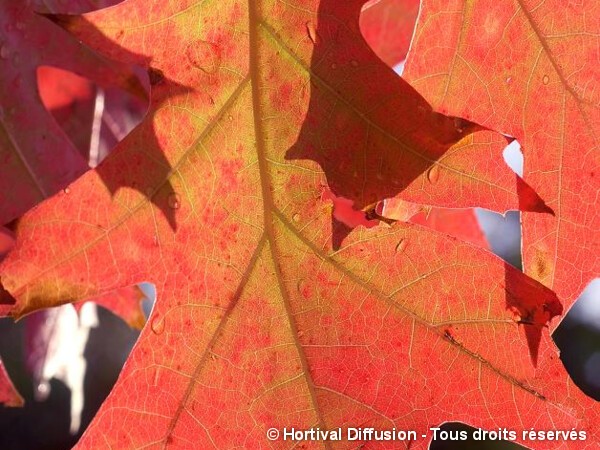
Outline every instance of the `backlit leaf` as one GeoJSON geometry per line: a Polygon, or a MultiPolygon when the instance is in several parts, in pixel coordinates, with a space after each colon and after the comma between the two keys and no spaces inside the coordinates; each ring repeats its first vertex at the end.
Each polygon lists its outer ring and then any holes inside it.
{"type": "Polygon", "coordinates": [[[523,214],[523,257],[526,272],[556,291],[567,306],[571,305],[590,280],[600,273],[600,214],[597,207],[600,190],[600,107],[600,70],[598,52],[600,41],[600,5],[593,0],[575,2],[514,0],[500,2],[493,0],[461,1],[424,0],[419,23],[404,75],[440,112],[455,115],[516,137],[522,146],[525,163],[524,176],[556,215],[523,214]]]}
{"type": "MultiPolygon", "coordinates": [[[[485,428],[577,429],[587,432],[591,443],[598,443],[598,411],[593,401],[571,386],[546,327],[563,310],[554,293],[485,250],[417,224],[398,223],[357,228],[333,248],[332,203],[344,198],[358,213],[384,199],[401,195],[404,200],[430,205],[519,208],[547,213],[548,207],[499,159],[506,140],[469,122],[433,113],[421,97],[380,61],[361,39],[358,24],[362,1],[323,0],[242,2],[132,1],[65,25],[97,50],[148,65],[153,86],[150,110],[144,122],[97,168],[24,217],[16,226],[17,246],[0,267],[3,285],[18,302],[11,312],[17,317],[39,308],[83,299],[144,281],[155,284],[158,301],[114,389],[81,440],[79,448],[290,448],[299,443],[266,440],[266,429],[363,426],[417,430],[419,440],[410,448],[425,448],[431,437],[428,428],[451,420],[485,428]]],[[[556,442],[533,442],[539,448],[556,448],[556,442]]],[[[332,448],[355,448],[360,442],[345,443],[332,448]]]]}
{"type": "Polygon", "coordinates": [[[419,9],[419,0],[369,0],[363,7],[359,22],[361,31],[366,41],[380,58],[391,67],[401,63],[406,57],[419,9]]]}

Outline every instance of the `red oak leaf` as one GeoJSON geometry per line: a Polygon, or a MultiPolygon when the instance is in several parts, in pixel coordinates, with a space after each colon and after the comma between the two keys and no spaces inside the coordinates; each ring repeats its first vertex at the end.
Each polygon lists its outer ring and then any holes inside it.
{"type": "Polygon", "coordinates": [[[597,207],[600,190],[600,107],[600,72],[598,62],[600,11],[598,3],[592,0],[576,2],[547,1],[542,3],[521,0],[507,1],[479,0],[470,2],[425,0],[404,75],[433,105],[437,111],[461,117],[516,137],[522,146],[525,162],[524,176],[554,212],[555,216],[524,213],[523,218],[523,255],[525,272],[552,288],[569,307],[589,282],[600,273],[600,214],[597,207]]]}
{"type": "MultiPolygon", "coordinates": [[[[503,139],[470,123],[433,113],[421,97],[379,61],[361,38],[358,24],[362,1],[312,0],[285,2],[156,2],[133,0],[66,26],[98,50],[151,63],[152,97],[149,115],[96,170],[85,174],[69,188],[27,214],[16,226],[17,246],[0,267],[3,286],[15,297],[14,317],[39,308],[87,298],[143,281],[154,283],[159,294],[153,312],[116,385],[79,444],[79,448],[135,448],[145,446],[188,448],[290,448],[298,443],[267,440],[267,429],[364,426],[418,430],[415,448],[425,448],[431,439],[429,428],[454,419],[482,428],[563,429],[585,431],[592,446],[600,441],[597,404],[572,386],[545,327],[563,308],[554,293],[485,250],[419,225],[397,222],[389,226],[359,227],[336,249],[331,248],[331,201],[321,200],[324,186],[359,210],[396,195],[423,204],[548,210],[531,189],[527,203],[516,193],[526,185],[505,168],[499,157],[503,139]]],[[[332,443],[332,448],[377,447],[374,441],[332,443]]],[[[541,448],[557,448],[556,442],[534,441],[541,448]]],[[[564,441],[564,448],[580,448],[579,442],[564,441]]],[[[520,434],[517,441],[531,443],[520,434]]]]}

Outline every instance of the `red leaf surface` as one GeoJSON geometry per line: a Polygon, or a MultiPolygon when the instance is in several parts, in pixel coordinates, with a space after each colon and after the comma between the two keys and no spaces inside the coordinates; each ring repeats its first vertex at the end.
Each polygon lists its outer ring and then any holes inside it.
{"type": "Polygon", "coordinates": [[[95,93],[93,83],[70,72],[50,67],[43,66],[38,68],[38,88],[41,100],[46,108],[50,110],[63,108],[71,106],[75,102],[80,101],[84,102],[92,99],[95,93]]]}
{"type": "Polygon", "coordinates": [[[0,0],[0,15],[4,21],[2,26],[5,31],[0,46],[0,83],[3,87],[0,96],[0,125],[0,225],[16,218],[33,206],[63,188],[88,168],[87,159],[80,154],[42,104],[37,89],[37,70],[39,66],[53,66],[68,70],[98,82],[103,85],[117,85],[126,87],[133,92],[143,96],[143,89],[127,65],[114,62],[91,51],[47,18],[35,13],[26,2],[0,0]]]}
{"type": "Polygon", "coordinates": [[[473,209],[460,210],[435,208],[429,212],[422,212],[411,218],[411,222],[427,226],[439,231],[450,235],[484,248],[488,248],[488,243],[482,231],[473,209]]]}
{"type": "Polygon", "coordinates": [[[22,406],[24,402],[23,399],[14,387],[4,367],[5,366],[0,358],[0,404],[7,406],[14,407],[18,407],[22,406]]]}
{"type": "Polygon", "coordinates": [[[464,209],[432,208],[428,206],[411,203],[395,198],[384,202],[381,212],[376,212],[387,219],[416,223],[472,243],[483,248],[488,248],[488,243],[482,231],[475,213],[474,209],[464,209]]]}
{"type": "Polygon", "coordinates": [[[369,0],[363,7],[359,23],[361,32],[367,42],[378,56],[389,66],[393,67],[404,60],[408,51],[419,9],[420,0],[369,0]]]}
{"type": "Polygon", "coordinates": [[[458,116],[516,137],[522,146],[525,162],[524,178],[531,184],[556,215],[523,214],[523,255],[525,271],[556,291],[567,306],[571,305],[591,279],[600,274],[600,216],[597,206],[600,184],[599,170],[600,102],[598,53],[600,21],[599,3],[592,0],[565,3],[558,0],[542,2],[477,0],[472,2],[424,0],[419,23],[404,75],[433,105],[437,111],[458,116]]]}
{"type": "Polygon", "coordinates": [[[38,69],[38,90],[43,104],[67,135],[84,159],[88,161],[94,114],[96,91],[95,85],[91,81],[64,70],[41,65],[38,69]]]}
{"type": "MultiPolygon", "coordinates": [[[[363,41],[357,28],[362,1],[247,2],[225,1],[213,4],[178,1],[149,3],[134,0],[90,16],[89,21],[69,21],[68,27],[99,50],[140,63],[151,61],[152,100],[148,116],[100,166],[28,214],[16,226],[17,246],[0,267],[3,285],[17,300],[14,317],[39,308],[83,299],[143,281],[154,283],[159,294],[153,312],[115,387],[81,441],[79,448],[133,448],[149,446],[184,448],[290,448],[298,443],[266,440],[266,429],[363,426],[417,430],[418,440],[411,448],[425,448],[432,435],[427,429],[453,419],[488,429],[577,429],[587,432],[590,445],[600,442],[596,404],[572,386],[545,327],[563,310],[554,293],[481,248],[415,224],[397,222],[391,226],[359,227],[332,249],[331,200],[322,200],[325,188],[350,202],[355,211],[401,193],[404,199],[424,204],[548,210],[529,188],[530,201],[520,201],[517,191],[528,187],[505,168],[499,156],[504,140],[472,124],[432,113],[423,99],[379,61],[363,41]]],[[[582,448],[579,441],[533,441],[538,448],[582,448]]],[[[353,448],[361,442],[341,442],[331,448],[353,448]]],[[[406,448],[406,443],[396,442],[384,448],[406,448]]],[[[377,442],[362,442],[366,448],[378,448],[377,442]]]]}

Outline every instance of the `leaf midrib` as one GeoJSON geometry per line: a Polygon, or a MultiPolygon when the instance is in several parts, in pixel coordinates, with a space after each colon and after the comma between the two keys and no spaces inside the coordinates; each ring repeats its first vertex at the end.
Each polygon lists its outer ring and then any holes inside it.
{"type": "MultiPolygon", "coordinates": [[[[320,428],[325,429],[325,422],[318,404],[315,386],[304,349],[299,341],[297,325],[295,321],[289,295],[286,288],[278,261],[279,261],[275,232],[274,213],[275,209],[268,167],[268,161],[262,120],[263,116],[261,103],[260,62],[259,47],[261,19],[257,9],[257,2],[253,0],[248,0],[249,24],[249,67],[252,91],[252,111],[257,154],[264,211],[264,229],[268,242],[278,287],[283,301],[292,337],[301,363],[302,369],[313,408],[320,428]]],[[[324,441],[325,448],[330,449],[332,444],[328,441],[324,441]]]]}

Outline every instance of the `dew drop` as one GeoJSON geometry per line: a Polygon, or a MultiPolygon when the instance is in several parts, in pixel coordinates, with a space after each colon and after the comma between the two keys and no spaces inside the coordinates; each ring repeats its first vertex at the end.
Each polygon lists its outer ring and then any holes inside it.
{"type": "Polygon", "coordinates": [[[63,189],[63,191],[65,194],[69,194],[70,193],[70,189],[71,188],[67,187],[63,189]]]}
{"type": "Polygon", "coordinates": [[[304,332],[300,330],[300,331],[297,332],[297,336],[298,338],[302,338],[304,336],[304,332]]]}
{"type": "Polygon", "coordinates": [[[549,77],[548,75],[544,75],[542,80],[544,85],[547,85],[549,82],[549,77]]]}
{"type": "Polygon", "coordinates": [[[403,238],[397,243],[395,248],[395,252],[398,253],[404,252],[404,251],[406,248],[407,244],[407,240],[403,238]]]}
{"type": "Polygon", "coordinates": [[[208,74],[215,73],[219,68],[221,64],[221,54],[220,47],[214,43],[201,40],[194,40],[187,45],[185,52],[188,60],[192,66],[197,68],[208,74]]]}
{"type": "Polygon", "coordinates": [[[512,77],[507,77],[506,79],[506,83],[509,84],[512,82],[512,77]]]}
{"type": "Polygon", "coordinates": [[[439,166],[435,163],[429,170],[427,174],[427,177],[429,181],[433,184],[437,182],[439,178],[439,166]]]}
{"type": "Polygon", "coordinates": [[[299,213],[294,213],[296,214],[293,214],[292,218],[294,222],[299,222],[301,217],[299,213]]]}
{"type": "Polygon", "coordinates": [[[311,22],[306,22],[306,28],[308,36],[312,43],[315,45],[319,43],[319,38],[317,32],[313,23],[311,22]]]}
{"type": "Polygon", "coordinates": [[[299,279],[296,284],[296,289],[298,293],[303,298],[308,300],[311,296],[311,291],[310,282],[308,282],[304,279],[299,279]]]}
{"type": "Polygon", "coordinates": [[[336,63],[332,63],[330,67],[334,70],[337,69],[337,65],[336,63]]]}
{"type": "Polygon", "coordinates": [[[10,52],[9,48],[6,44],[2,44],[0,47],[0,58],[5,59],[6,59],[10,56],[10,52]]]}
{"type": "Polygon", "coordinates": [[[359,65],[358,61],[356,60],[351,60],[350,63],[352,67],[358,67],[359,65]]]}
{"type": "Polygon", "coordinates": [[[160,335],[164,332],[165,324],[164,318],[162,317],[157,316],[152,319],[151,325],[151,329],[156,335],[160,335]]]}
{"type": "Polygon", "coordinates": [[[175,193],[171,193],[168,198],[168,204],[171,209],[176,209],[180,208],[181,204],[180,197],[179,195],[175,193]]]}
{"type": "Polygon", "coordinates": [[[454,125],[456,129],[459,133],[462,133],[464,130],[464,122],[461,118],[457,117],[455,117],[454,120],[454,125]]]}

